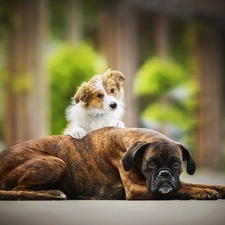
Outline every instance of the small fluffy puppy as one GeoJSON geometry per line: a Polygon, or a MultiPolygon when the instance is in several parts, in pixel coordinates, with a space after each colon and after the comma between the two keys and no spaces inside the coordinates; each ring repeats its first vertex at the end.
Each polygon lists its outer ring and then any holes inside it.
{"type": "Polygon", "coordinates": [[[71,106],[68,107],[66,111],[66,118],[69,123],[64,131],[64,134],[68,134],[77,139],[81,139],[89,132],[101,128],[105,126],[110,126],[124,128],[124,124],[121,120],[124,113],[124,91],[123,82],[125,79],[124,75],[120,71],[108,69],[103,75],[96,75],[88,82],[84,82],[78,89],[73,98],[71,106]]]}

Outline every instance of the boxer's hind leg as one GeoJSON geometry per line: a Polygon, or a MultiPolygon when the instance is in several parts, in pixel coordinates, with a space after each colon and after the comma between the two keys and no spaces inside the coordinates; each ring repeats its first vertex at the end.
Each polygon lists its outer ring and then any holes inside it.
{"type": "Polygon", "coordinates": [[[0,200],[64,200],[66,199],[66,195],[62,192],[58,190],[53,190],[35,191],[31,191],[33,190],[27,191],[12,191],[0,190],[0,200]]]}
{"type": "MultiPolygon", "coordinates": [[[[7,174],[6,175],[4,181],[4,186],[3,190],[14,191],[20,192],[21,191],[36,191],[45,190],[45,193],[49,189],[53,191],[52,189],[57,189],[56,185],[58,181],[63,175],[66,169],[66,165],[64,161],[58,158],[51,156],[38,156],[28,160],[24,163],[18,166],[7,174]]],[[[60,195],[60,193],[55,193],[56,195],[60,195]]],[[[43,195],[43,191],[40,195],[41,196],[43,195]]]]}

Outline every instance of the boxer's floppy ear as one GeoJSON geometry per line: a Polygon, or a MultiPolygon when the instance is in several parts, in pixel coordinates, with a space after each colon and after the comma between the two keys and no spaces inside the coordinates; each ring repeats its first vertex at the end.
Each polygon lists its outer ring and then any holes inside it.
{"type": "Polygon", "coordinates": [[[122,164],[125,171],[129,171],[131,168],[135,166],[134,159],[139,155],[138,153],[145,151],[150,144],[151,143],[147,143],[144,141],[137,141],[123,154],[122,159],[122,164]]]}
{"type": "Polygon", "coordinates": [[[181,148],[183,156],[183,161],[187,161],[187,166],[186,170],[189,175],[193,175],[195,172],[196,168],[196,164],[190,152],[186,147],[179,143],[179,145],[181,148]]]}

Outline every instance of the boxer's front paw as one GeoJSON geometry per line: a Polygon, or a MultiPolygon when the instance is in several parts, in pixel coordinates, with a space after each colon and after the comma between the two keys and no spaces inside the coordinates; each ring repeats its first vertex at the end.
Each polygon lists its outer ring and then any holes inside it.
{"type": "Polygon", "coordinates": [[[180,199],[188,199],[205,200],[215,200],[221,198],[221,196],[219,192],[218,191],[211,188],[206,187],[202,186],[199,186],[195,185],[197,186],[193,186],[185,187],[186,188],[181,187],[177,192],[180,197],[180,199]]]}
{"type": "Polygon", "coordinates": [[[221,196],[216,190],[210,189],[206,189],[202,190],[198,192],[196,192],[196,198],[194,199],[204,200],[208,199],[209,200],[215,200],[221,198],[221,196]]]}
{"type": "Polygon", "coordinates": [[[125,126],[123,122],[118,120],[113,120],[115,121],[111,121],[109,125],[111,127],[125,128],[125,126]]]}

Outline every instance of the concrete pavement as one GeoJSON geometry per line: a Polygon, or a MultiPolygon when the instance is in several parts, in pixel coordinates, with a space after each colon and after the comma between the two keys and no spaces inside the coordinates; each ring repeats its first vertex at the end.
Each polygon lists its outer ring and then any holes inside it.
{"type": "Polygon", "coordinates": [[[89,201],[77,201],[0,201],[0,224],[3,225],[152,225],[172,225],[221,225],[225,224],[225,200],[207,201],[198,201],[194,200],[186,201],[180,201],[178,200],[172,201],[105,201],[89,201]]]}
{"type": "Polygon", "coordinates": [[[181,180],[187,182],[197,183],[204,184],[214,184],[221,185],[225,186],[225,173],[219,172],[214,171],[209,168],[197,168],[197,169],[194,175],[191,176],[189,175],[184,171],[181,175],[181,180]]]}

